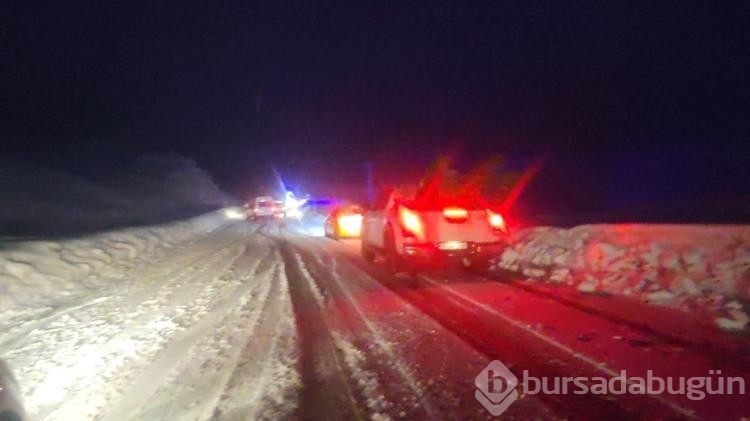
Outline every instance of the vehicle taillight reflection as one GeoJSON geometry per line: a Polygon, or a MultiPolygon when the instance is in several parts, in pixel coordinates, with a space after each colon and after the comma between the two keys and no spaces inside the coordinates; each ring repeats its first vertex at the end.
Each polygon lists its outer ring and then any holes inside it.
{"type": "Polygon", "coordinates": [[[424,228],[420,216],[415,212],[403,206],[399,207],[399,218],[406,235],[410,235],[415,237],[420,240],[424,240],[424,228]]]}

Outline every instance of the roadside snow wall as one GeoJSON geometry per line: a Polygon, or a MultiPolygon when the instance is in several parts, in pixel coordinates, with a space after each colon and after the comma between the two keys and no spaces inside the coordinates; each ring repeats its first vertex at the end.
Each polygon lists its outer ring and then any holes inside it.
{"type": "Polygon", "coordinates": [[[547,227],[529,228],[515,233],[513,243],[493,264],[492,270],[505,270],[520,273],[531,280],[540,280],[571,285],[585,293],[623,294],[636,297],[644,301],[689,310],[699,305],[717,311],[717,324],[724,329],[735,330],[747,329],[750,298],[750,226],[658,225],[617,224],[613,225],[586,225],[567,229],[547,227]]]}
{"type": "Polygon", "coordinates": [[[30,241],[3,243],[0,249],[0,331],[5,330],[19,317],[28,317],[31,311],[36,317],[41,317],[61,306],[75,305],[79,298],[84,300],[94,292],[103,288],[136,258],[156,250],[171,247],[190,238],[207,234],[224,224],[229,218],[227,208],[187,220],[156,226],[133,228],[107,232],[81,238],[59,241],[30,241]]]}

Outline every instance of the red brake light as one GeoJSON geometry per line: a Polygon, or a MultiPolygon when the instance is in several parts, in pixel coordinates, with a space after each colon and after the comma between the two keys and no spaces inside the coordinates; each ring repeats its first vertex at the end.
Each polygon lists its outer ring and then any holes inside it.
{"type": "Polygon", "coordinates": [[[421,218],[417,213],[410,209],[400,205],[399,210],[399,220],[403,228],[407,235],[412,235],[416,237],[421,240],[425,239],[424,238],[424,230],[421,218]]]}
{"type": "Polygon", "coordinates": [[[505,221],[502,215],[498,213],[488,210],[488,218],[490,226],[494,229],[500,230],[502,233],[508,234],[508,229],[505,221]]]}
{"type": "Polygon", "coordinates": [[[447,207],[443,209],[443,214],[446,219],[455,220],[463,220],[468,218],[468,211],[465,209],[457,207],[447,207]]]}

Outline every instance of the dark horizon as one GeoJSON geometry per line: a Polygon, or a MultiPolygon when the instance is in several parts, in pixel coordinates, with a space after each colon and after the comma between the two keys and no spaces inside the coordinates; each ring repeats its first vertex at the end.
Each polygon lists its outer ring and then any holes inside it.
{"type": "MultiPolygon", "coordinates": [[[[641,151],[664,155],[673,165],[681,154],[712,156],[710,165],[692,165],[720,185],[705,187],[748,192],[740,162],[750,151],[747,140],[750,133],[749,33],[742,22],[745,5],[709,4],[636,5],[595,2],[573,5],[544,2],[531,5],[493,5],[484,9],[448,2],[388,6],[345,3],[333,6],[264,4],[205,5],[195,2],[149,2],[145,4],[21,4],[5,16],[5,65],[0,71],[7,87],[0,122],[5,151],[93,178],[115,163],[155,151],[173,151],[193,158],[227,190],[243,189],[272,164],[298,174],[318,167],[322,177],[359,177],[367,160],[387,171],[402,171],[405,165],[424,166],[440,153],[454,152],[466,163],[494,154],[525,158],[544,154],[556,157],[578,157],[583,167],[604,157],[631,156],[641,151]],[[712,176],[726,168],[732,177],[712,176]]],[[[694,195],[675,181],[672,188],[694,195]]]]}

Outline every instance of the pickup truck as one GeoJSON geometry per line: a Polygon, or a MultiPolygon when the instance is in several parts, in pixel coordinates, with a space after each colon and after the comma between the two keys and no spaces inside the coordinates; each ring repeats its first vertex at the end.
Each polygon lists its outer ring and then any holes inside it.
{"type": "Polygon", "coordinates": [[[462,264],[467,267],[484,268],[491,257],[500,255],[508,243],[509,230],[505,220],[499,212],[491,209],[478,198],[442,198],[438,200],[413,200],[393,189],[381,196],[363,215],[361,234],[361,255],[367,262],[374,262],[378,255],[382,256],[390,269],[396,272],[406,272],[413,275],[423,268],[445,267],[445,265],[462,264]]]}

